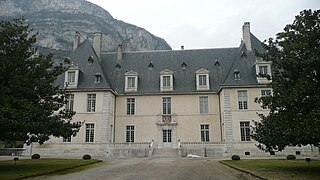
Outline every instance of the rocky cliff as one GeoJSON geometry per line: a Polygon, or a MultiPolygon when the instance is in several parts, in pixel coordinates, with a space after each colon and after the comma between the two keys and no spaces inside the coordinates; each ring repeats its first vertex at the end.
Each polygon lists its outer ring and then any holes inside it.
{"type": "Polygon", "coordinates": [[[87,38],[92,39],[94,32],[103,32],[103,51],[115,51],[119,44],[123,44],[126,50],[136,51],[145,50],[167,50],[172,48],[162,39],[153,35],[144,29],[113,18],[107,11],[100,7],[85,0],[0,0],[0,19],[8,19],[17,18],[23,16],[28,20],[29,25],[37,31],[39,31],[37,45],[46,50],[51,49],[62,51],[71,51],[74,36],[76,31],[80,32],[83,39],[87,38]]]}

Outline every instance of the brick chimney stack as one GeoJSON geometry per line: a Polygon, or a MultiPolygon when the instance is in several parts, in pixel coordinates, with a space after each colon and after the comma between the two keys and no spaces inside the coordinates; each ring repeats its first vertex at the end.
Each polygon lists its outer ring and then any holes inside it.
{"type": "Polygon", "coordinates": [[[77,50],[77,48],[80,44],[80,41],[81,35],[77,30],[75,33],[73,45],[73,50],[74,52],[76,48],[77,50]]]}
{"type": "Polygon", "coordinates": [[[101,53],[102,47],[102,33],[98,32],[97,32],[95,33],[94,34],[93,45],[93,49],[94,49],[99,59],[101,59],[101,55],[102,51],[101,53]]]}
{"type": "Polygon", "coordinates": [[[251,37],[250,28],[250,22],[245,22],[243,26],[242,25],[243,37],[243,41],[248,51],[252,51],[251,37]]]}

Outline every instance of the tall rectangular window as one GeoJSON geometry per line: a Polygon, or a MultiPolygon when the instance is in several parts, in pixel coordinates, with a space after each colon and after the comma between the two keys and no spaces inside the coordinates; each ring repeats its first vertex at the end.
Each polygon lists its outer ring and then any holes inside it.
{"type": "Polygon", "coordinates": [[[268,73],[268,66],[259,66],[259,74],[263,75],[267,75],[268,73]]]}
{"type": "Polygon", "coordinates": [[[67,102],[66,105],[66,110],[69,111],[73,111],[74,103],[74,94],[67,94],[66,97],[67,102]]]}
{"type": "Polygon", "coordinates": [[[207,86],[207,75],[198,75],[199,81],[199,86],[207,86]]]}
{"type": "MultiPolygon", "coordinates": [[[[261,97],[266,97],[271,95],[271,90],[261,90],[261,97]]],[[[269,109],[269,106],[265,105],[262,105],[262,108],[265,109],[269,109]]]]}
{"type": "Polygon", "coordinates": [[[67,81],[67,82],[73,84],[71,83],[75,83],[75,71],[68,71],[67,74],[68,72],[67,81]]]}
{"type": "Polygon", "coordinates": [[[96,94],[87,94],[87,112],[95,112],[96,106],[96,94]]]}
{"type": "Polygon", "coordinates": [[[63,138],[63,142],[71,142],[71,136],[67,138],[63,138]]]}
{"type": "Polygon", "coordinates": [[[163,113],[165,115],[170,115],[171,113],[171,97],[163,97],[162,99],[163,113]]]}
{"type": "Polygon", "coordinates": [[[248,102],[247,91],[245,90],[241,90],[239,91],[238,92],[238,108],[241,109],[239,110],[248,109],[248,102]]]}
{"type": "Polygon", "coordinates": [[[127,84],[128,82],[127,87],[130,88],[135,88],[136,84],[135,79],[135,77],[127,77],[127,84]]]}
{"type": "Polygon", "coordinates": [[[201,141],[204,142],[209,142],[209,125],[207,124],[202,124],[204,125],[200,125],[201,137],[201,141]]]}
{"type": "Polygon", "coordinates": [[[200,114],[207,114],[208,112],[208,96],[200,96],[199,99],[200,110],[200,114]]]}
{"type": "Polygon", "coordinates": [[[126,140],[127,144],[129,142],[134,142],[134,126],[133,125],[130,125],[126,126],[126,140]]]}
{"type": "Polygon", "coordinates": [[[250,122],[248,121],[244,121],[246,122],[240,122],[240,129],[241,137],[241,141],[249,141],[251,140],[250,135],[250,122]]]}
{"type": "Polygon", "coordinates": [[[135,98],[127,98],[127,115],[134,115],[135,113],[135,98]]]}
{"type": "Polygon", "coordinates": [[[89,123],[85,124],[85,142],[94,142],[94,132],[95,134],[94,129],[95,124],[93,123],[89,123]]]}
{"type": "Polygon", "coordinates": [[[162,86],[165,87],[170,87],[171,85],[171,76],[162,76],[163,80],[162,78],[162,84],[163,82],[162,86]]]}

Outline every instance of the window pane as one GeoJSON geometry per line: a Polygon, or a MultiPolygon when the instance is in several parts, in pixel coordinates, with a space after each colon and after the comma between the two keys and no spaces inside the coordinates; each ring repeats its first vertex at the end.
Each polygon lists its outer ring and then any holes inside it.
{"type": "Polygon", "coordinates": [[[199,86],[206,86],[207,84],[207,75],[201,75],[197,76],[199,77],[199,86]]]}
{"type": "Polygon", "coordinates": [[[208,96],[201,96],[203,97],[199,97],[200,111],[201,114],[205,114],[208,113],[208,96]]]}
{"type": "Polygon", "coordinates": [[[126,142],[134,142],[134,126],[126,126],[126,142]]]}
{"type": "Polygon", "coordinates": [[[96,100],[96,94],[87,94],[87,112],[95,112],[96,100]]]}
{"type": "Polygon", "coordinates": [[[135,88],[135,77],[126,77],[128,78],[127,81],[128,82],[127,87],[130,88],[135,88]]]}
{"type": "Polygon", "coordinates": [[[171,114],[171,97],[164,97],[162,98],[163,104],[163,114],[171,114]]]}
{"type": "Polygon", "coordinates": [[[75,71],[71,71],[69,72],[68,73],[68,77],[67,81],[70,83],[75,83],[75,71]]]}
{"type": "Polygon", "coordinates": [[[240,129],[241,137],[241,141],[249,141],[251,140],[250,135],[250,122],[246,121],[248,122],[240,122],[240,129]]]}
{"type": "Polygon", "coordinates": [[[127,98],[127,115],[134,115],[135,113],[135,98],[127,98]]]}
{"type": "Polygon", "coordinates": [[[162,76],[163,80],[162,78],[162,84],[163,82],[162,86],[165,87],[170,87],[171,85],[171,81],[170,83],[171,77],[172,76],[162,76]]]}
{"type": "Polygon", "coordinates": [[[85,129],[86,133],[85,142],[94,142],[94,124],[92,123],[88,124],[86,124],[86,131],[85,129]]]}
{"type": "Polygon", "coordinates": [[[247,91],[243,90],[242,91],[238,91],[238,105],[239,109],[248,109],[248,105],[247,100],[248,99],[247,95],[247,91]]]}
{"type": "Polygon", "coordinates": [[[209,142],[209,125],[207,124],[205,125],[200,125],[201,140],[203,142],[209,142]]]}
{"type": "Polygon", "coordinates": [[[259,66],[259,73],[262,75],[267,75],[268,74],[268,70],[267,66],[259,66]]]}
{"type": "Polygon", "coordinates": [[[67,94],[66,97],[67,102],[66,105],[66,110],[71,111],[73,111],[74,103],[74,94],[67,94]]]}

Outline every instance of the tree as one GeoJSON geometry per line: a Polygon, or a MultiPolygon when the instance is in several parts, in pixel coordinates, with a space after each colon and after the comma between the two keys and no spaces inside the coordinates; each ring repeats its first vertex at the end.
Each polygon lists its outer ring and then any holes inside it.
{"type": "Polygon", "coordinates": [[[272,81],[270,86],[273,90],[272,95],[268,97],[257,99],[257,102],[270,106],[270,112],[267,116],[260,114],[261,121],[255,123],[253,138],[259,142],[259,147],[267,151],[277,150],[281,151],[287,146],[313,145],[319,147],[320,143],[320,10],[305,10],[295,17],[293,24],[286,25],[283,32],[278,33],[275,40],[270,38],[264,46],[267,51],[265,54],[257,54],[267,61],[272,61],[273,70],[272,81]]]}
{"type": "Polygon", "coordinates": [[[34,134],[32,140],[41,144],[49,139],[50,136],[59,137],[69,137],[76,134],[81,126],[81,122],[71,122],[72,116],[76,113],[72,111],[62,110],[65,103],[65,92],[53,83],[59,75],[63,73],[65,69],[61,66],[53,66],[54,62],[51,54],[46,56],[41,54],[37,54],[36,49],[32,47],[36,41],[36,33],[26,25],[26,21],[22,18],[9,21],[0,21],[0,87],[1,91],[0,96],[0,140],[23,141],[29,140],[28,134],[34,134]]]}

